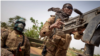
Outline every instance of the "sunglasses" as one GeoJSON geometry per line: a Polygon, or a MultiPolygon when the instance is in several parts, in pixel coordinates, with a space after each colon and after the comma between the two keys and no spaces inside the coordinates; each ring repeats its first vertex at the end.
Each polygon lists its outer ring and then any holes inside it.
{"type": "Polygon", "coordinates": [[[70,6],[65,6],[64,8],[72,9],[72,10],[74,9],[70,6]]]}

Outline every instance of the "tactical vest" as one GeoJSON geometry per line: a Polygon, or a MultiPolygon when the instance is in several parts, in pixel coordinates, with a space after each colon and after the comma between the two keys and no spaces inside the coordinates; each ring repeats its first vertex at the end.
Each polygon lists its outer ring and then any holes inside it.
{"type": "Polygon", "coordinates": [[[6,46],[9,48],[6,48],[14,53],[12,54],[16,54],[16,51],[18,47],[19,43],[23,43],[23,45],[19,48],[23,51],[19,51],[20,56],[24,56],[25,44],[26,42],[25,38],[26,40],[26,36],[23,40],[23,35],[17,35],[15,31],[13,31],[10,33],[9,34],[6,41],[6,46]],[[23,42],[24,39],[24,44],[23,42]]]}
{"type": "MultiPolygon", "coordinates": [[[[61,37],[57,45],[57,49],[55,55],[56,56],[66,56],[66,53],[68,52],[66,52],[68,48],[70,42],[70,38],[71,38],[70,34],[67,34],[62,31],[63,29],[63,25],[59,28],[61,29],[56,28],[56,32],[55,35],[61,37]],[[69,40],[68,41],[68,39],[69,39],[69,40]]],[[[60,18],[62,22],[67,22],[69,17],[62,17],[62,19],[60,15],[58,18],[60,18]]],[[[57,15],[55,16],[57,17],[57,15]]],[[[55,19],[57,20],[57,18],[55,19]]]]}
{"type": "Polygon", "coordinates": [[[4,48],[1,48],[1,56],[13,56],[12,52],[11,52],[4,48]]]}
{"type": "MultiPolygon", "coordinates": [[[[66,35],[62,30],[62,28],[63,26],[59,29],[56,28],[54,29],[54,32],[52,36],[49,37],[52,37],[52,39],[50,39],[46,42],[46,47],[47,47],[47,53],[46,53],[46,56],[66,56],[66,52],[68,47],[67,46],[69,46],[70,39],[69,42],[66,41],[66,36],[67,38],[71,38],[71,36],[69,34],[66,35]],[[68,44],[67,44],[68,43],[68,44]]],[[[55,17],[55,22],[59,17],[57,16],[55,17]]],[[[61,19],[62,22],[64,22],[64,20],[61,19]]]]}

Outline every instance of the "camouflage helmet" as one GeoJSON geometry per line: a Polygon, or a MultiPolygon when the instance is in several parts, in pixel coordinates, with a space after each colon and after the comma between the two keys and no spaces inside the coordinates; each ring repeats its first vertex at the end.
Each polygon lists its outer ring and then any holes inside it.
{"type": "Polygon", "coordinates": [[[14,29],[15,30],[21,33],[22,33],[26,24],[25,23],[25,19],[21,18],[19,19],[15,22],[14,29]]]}

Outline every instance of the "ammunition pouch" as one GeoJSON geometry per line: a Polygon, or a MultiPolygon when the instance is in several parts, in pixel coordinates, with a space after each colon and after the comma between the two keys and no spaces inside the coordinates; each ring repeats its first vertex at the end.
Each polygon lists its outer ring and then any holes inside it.
{"type": "Polygon", "coordinates": [[[63,29],[56,29],[57,33],[56,31],[56,35],[61,36],[61,38],[65,38],[66,36],[66,34],[61,30],[63,29]]]}
{"type": "Polygon", "coordinates": [[[50,41],[49,40],[46,44],[47,49],[51,51],[54,51],[56,48],[55,44],[53,43],[55,42],[50,41]]]}
{"type": "Polygon", "coordinates": [[[65,43],[65,39],[63,38],[60,37],[62,36],[54,35],[53,38],[54,43],[57,45],[59,44],[59,46],[63,46],[65,43]]]}
{"type": "MultiPolygon", "coordinates": [[[[66,50],[61,46],[64,46],[66,41],[63,37],[62,39],[61,36],[55,35],[54,34],[52,38],[54,39],[49,39],[46,43],[46,51],[48,51],[44,54],[47,56],[55,56],[55,52],[56,53],[58,49],[61,50],[66,50]]],[[[58,52],[60,52],[59,50],[58,52]]],[[[45,51],[44,50],[44,52],[45,52],[45,51]]],[[[42,51],[42,53],[43,53],[43,52],[42,51]]]]}
{"type": "Polygon", "coordinates": [[[57,35],[53,35],[53,40],[56,45],[60,43],[59,42],[61,39],[61,37],[57,35]]]}
{"type": "Polygon", "coordinates": [[[48,40],[46,43],[47,50],[46,48],[47,51],[46,56],[50,56],[48,55],[54,56],[56,51],[56,47],[57,49],[56,45],[57,46],[54,42],[53,40],[48,40]]]}
{"type": "Polygon", "coordinates": [[[65,44],[66,40],[63,38],[62,37],[59,43],[60,46],[63,46],[65,44]]]}

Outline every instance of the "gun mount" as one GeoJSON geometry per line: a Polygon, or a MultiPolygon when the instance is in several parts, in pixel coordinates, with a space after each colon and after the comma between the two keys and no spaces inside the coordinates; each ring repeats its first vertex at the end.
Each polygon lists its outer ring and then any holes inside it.
{"type": "MultiPolygon", "coordinates": [[[[83,14],[83,13],[82,13],[78,10],[76,9],[73,10],[80,15],[68,20],[67,22],[65,22],[65,25],[64,25],[63,30],[64,32],[66,32],[66,33],[71,33],[71,32],[78,31],[78,30],[85,29],[85,32],[82,38],[82,41],[83,41],[89,44],[92,44],[97,46],[99,46],[100,41],[97,40],[100,39],[100,34],[96,32],[100,31],[99,29],[97,31],[96,29],[99,23],[100,24],[100,7],[96,8],[95,9],[91,10],[83,14]],[[96,33],[96,34],[95,33],[96,33]],[[88,38],[87,38],[88,37],[88,38]]],[[[99,27],[100,28],[100,27],[99,27]]]]}
{"type": "Polygon", "coordinates": [[[82,41],[86,43],[85,46],[86,46],[86,50],[84,54],[86,55],[84,56],[89,56],[87,55],[92,56],[93,56],[94,51],[94,47],[97,46],[99,46],[100,42],[100,7],[99,7],[97,8],[96,8],[85,13],[84,14],[79,11],[80,10],[75,9],[74,11],[80,15],[78,16],[77,16],[71,19],[66,22],[65,23],[64,28],[63,26],[63,31],[67,33],[72,33],[70,32],[78,31],[82,29],[85,29],[85,31],[82,38],[82,41]]]}
{"type": "MultiPolygon", "coordinates": [[[[67,33],[75,31],[82,28],[86,28],[86,27],[91,20],[99,14],[100,14],[100,7],[96,8],[83,14],[82,13],[78,11],[78,12],[80,15],[68,20],[69,21],[65,22],[65,24],[63,28],[63,31],[67,33]]],[[[74,11],[76,11],[77,12],[76,8],[74,11]]]]}

